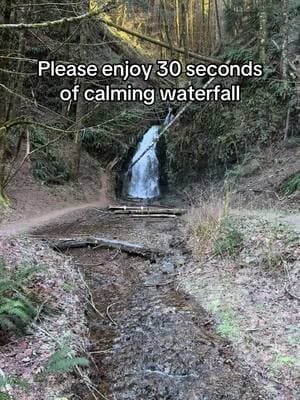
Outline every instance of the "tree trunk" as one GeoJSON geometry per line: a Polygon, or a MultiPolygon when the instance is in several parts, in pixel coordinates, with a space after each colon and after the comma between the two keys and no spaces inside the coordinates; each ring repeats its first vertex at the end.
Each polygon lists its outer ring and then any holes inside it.
{"type": "MultiPolygon", "coordinates": [[[[68,24],[63,28],[65,32],[65,35],[67,39],[67,43],[65,44],[64,57],[65,60],[70,60],[70,46],[69,42],[70,30],[71,26],[68,24]]],[[[61,111],[63,116],[66,117],[68,116],[69,109],[71,104],[70,102],[62,102],[62,107],[61,111]]],[[[68,88],[70,85],[70,80],[68,77],[64,77],[63,82],[63,88],[68,88]]]]}
{"type": "MultiPolygon", "coordinates": [[[[79,95],[77,102],[76,109],[76,132],[74,136],[74,152],[72,174],[74,179],[78,179],[80,170],[80,166],[82,145],[81,131],[82,129],[82,119],[84,115],[85,111],[85,106],[84,101],[82,96],[83,95],[79,95]]],[[[88,63],[87,54],[87,45],[86,47],[87,39],[87,34],[89,25],[89,21],[82,21],[80,29],[80,42],[79,46],[80,50],[80,62],[84,64],[88,63]]],[[[83,78],[79,78],[78,83],[80,86],[80,90],[81,94],[84,92],[85,83],[83,78]]],[[[86,4],[86,8],[88,11],[88,4],[86,4]]]]}
{"type": "MultiPolygon", "coordinates": [[[[5,174],[7,142],[7,128],[1,125],[7,121],[8,101],[7,103],[8,98],[7,94],[1,86],[0,91],[0,206],[8,206],[8,199],[4,191],[5,187],[5,174]]],[[[9,55],[10,43],[10,34],[9,30],[5,30],[0,33],[0,41],[2,49],[0,49],[0,55],[5,56],[9,55]]],[[[1,14],[4,16],[0,19],[0,23],[9,24],[11,20],[11,0],[6,0],[2,6],[1,14]]],[[[9,81],[9,77],[7,73],[3,71],[0,71],[0,81],[3,85],[7,86],[9,81]]],[[[0,68],[4,70],[9,68],[9,62],[4,58],[0,58],[0,68]]]]}
{"type": "Polygon", "coordinates": [[[5,127],[0,127],[0,207],[3,206],[7,206],[8,204],[8,199],[4,192],[5,186],[5,171],[6,153],[7,133],[7,131],[5,127]]]}
{"type": "Polygon", "coordinates": [[[220,12],[222,6],[218,0],[214,0],[215,6],[216,27],[216,43],[218,47],[220,47],[222,46],[223,34],[221,25],[220,12]]]}
{"type": "Polygon", "coordinates": [[[261,0],[261,7],[259,16],[260,24],[260,59],[263,64],[265,64],[267,60],[266,61],[267,55],[266,51],[267,37],[267,17],[266,4],[266,0],[261,0]]]}
{"type": "Polygon", "coordinates": [[[283,19],[282,30],[283,40],[282,44],[281,65],[281,70],[283,82],[284,82],[284,85],[287,89],[288,83],[288,52],[289,30],[289,0],[283,0],[282,5],[282,21],[283,19]]]}
{"type": "MultiPolygon", "coordinates": [[[[7,28],[7,30],[0,31],[0,56],[6,56],[9,54],[10,44],[10,32],[7,28]]],[[[7,94],[1,86],[0,91],[0,125],[1,127],[1,122],[5,122],[7,119],[7,94]]],[[[1,6],[0,10],[3,17],[0,19],[0,23],[7,24],[11,23],[11,0],[6,0],[1,6]]],[[[5,72],[0,70],[0,81],[3,85],[7,86],[9,75],[5,72]]],[[[4,58],[0,58],[0,67],[3,71],[9,69],[9,64],[8,60],[4,58]]]]}

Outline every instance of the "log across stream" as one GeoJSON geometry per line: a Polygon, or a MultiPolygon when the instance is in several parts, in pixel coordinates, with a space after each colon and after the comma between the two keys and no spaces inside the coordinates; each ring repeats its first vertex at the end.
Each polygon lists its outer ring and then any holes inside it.
{"type": "Polygon", "coordinates": [[[90,357],[94,359],[91,377],[98,390],[95,398],[87,393],[85,388],[80,386],[74,389],[78,397],[85,400],[94,398],[116,400],[216,400],[220,399],[241,400],[251,400],[266,399],[247,372],[239,363],[230,344],[216,334],[214,324],[210,316],[185,293],[180,292],[180,275],[185,273],[185,265],[191,261],[189,251],[182,245],[181,219],[149,218],[132,219],[127,215],[100,213],[96,210],[88,210],[67,223],[49,227],[37,233],[57,246],[60,238],[90,238],[91,246],[72,248],[70,241],[60,241],[60,247],[68,249],[67,254],[71,256],[75,265],[79,266],[88,285],[94,306],[87,309],[91,342],[90,357]],[[100,238],[110,238],[111,243],[126,244],[138,243],[147,249],[161,249],[163,253],[157,253],[154,258],[108,245],[102,246],[100,238]],[[92,238],[98,238],[100,246],[92,238]]]}

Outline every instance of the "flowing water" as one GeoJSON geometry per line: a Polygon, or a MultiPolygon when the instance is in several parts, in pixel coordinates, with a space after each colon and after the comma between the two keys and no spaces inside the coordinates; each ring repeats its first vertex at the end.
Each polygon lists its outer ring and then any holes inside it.
{"type": "MultiPolygon", "coordinates": [[[[161,125],[154,125],[146,132],[135,153],[132,160],[131,165],[133,164],[131,171],[131,178],[128,190],[128,196],[132,198],[145,199],[149,199],[157,197],[160,195],[159,179],[159,161],[156,153],[157,141],[159,137],[161,125]]],[[[171,109],[170,109],[164,121],[163,126],[168,125],[174,117],[171,109]]]]}
{"type": "Polygon", "coordinates": [[[85,400],[103,399],[116,400],[271,400],[257,386],[251,375],[239,362],[231,345],[217,334],[211,317],[187,294],[180,291],[180,276],[185,273],[185,265],[190,262],[190,255],[182,240],[181,219],[134,218],[104,213],[95,209],[80,213],[70,221],[62,222],[43,230],[43,237],[53,238],[57,237],[100,236],[165,250],[166,255],[152,260],[132,256],[118,250],[108,250],[100,247],[72,249],[67,253],[81,269],[89,288],[91,298],[95,307],[87,307],[86,313],[89,320],[91,365],[91,378],[98,391],[96,397],[90,395],[83,385],[75,389],[78,398],[85,400]]]}
{"type": "Polygon", "coordinates": [[[149,149],[145,155],[141,156],[148,147],[159,137],[160,125],[155,125],[148,130],[139,144],[138,148],[132,160],[133,165],[131,173],[131,178],[128,191],[128,196],[133,198],[148,199],[157,197],[160,195],[159,182],[159,162],[156,153],[156,145],[154,145],[149,149]]]}

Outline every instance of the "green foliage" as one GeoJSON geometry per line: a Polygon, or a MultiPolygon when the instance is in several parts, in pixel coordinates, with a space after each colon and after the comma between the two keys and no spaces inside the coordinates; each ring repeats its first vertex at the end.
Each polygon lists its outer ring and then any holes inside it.
{"type": "Polygon", "coordinates": [[[274,80],[270,82],[269,85],[274,95],[275,96],[280,99],[284,99],[291,98],[294,92],[294,88],[292,84],[289,81],[287,85],[281,80],[274,80]]]}
{"type": "Polygon", "coordinates": [[[73,350],[66,346],[63,346],[53,354],[49,359],[46,365],[45,372],[48,374],[61,374],[69,372],[75,367],[86,367],[89,365],[89,361],[83,357],[79,357],[75,355],[73,350]]]}
{"type": "Polygon", "coordinates": [[[240,336],[240,333],[238,327],[238,323],[236,317],[233,312],[234,311],[228,310],[223,310],[222,312],[221,310],[219,317],[219,321],[217,325],[217,332],[222,336],[231,340],[238,340],[240,336]]]}
{"type": "Polygon", "coordinates": [[[0,329],[1,330],[8,332],[22,329],[32,321],[36,314],[36,310],[31,300],[24,294],[25,290],[24,287],[28,282],[32,280],[34,275],[42,270],[40,267],[35,267],[23,265],[16,271],[14,273],[7,270],[1,260],[0,261],[0,329]]]}
{"type": "Polygon", "coordinates": [[[274,96],[274,89],[269,81],[252,81],[242,89],[242,101],[236,104],[210,103],[206,106],[205,112],[196,104],[192,106],[182,122],[183,129],[177,131],[168,137],[167,146],[168,168],[170,176],[176,181],[184,180],[188,177],[198,179],[200,171],[209,167],[212,172],[212,166],[216,172],[218,168],[230,167],[234,162],[241,162],[245,154],[250,153],[253,149],[262,148],[272,144],[281,138],[282,124],[286,115],[286,109],[280,94],[274,96]]]}
{"type": "Polygon", "coordinates": [[[33,173],[36,178],[40,179],[44,182],[50,184],[52,183],[59,184],[69,180],[71,177],[71,171],[70,167],[67,162],[63,159],[57,146],[46,146],[50,140],[45,132],[39,128],[34,127],[31,134],[32,144],[33,149],[37,149],[45,145],[41,150],[34,153],[32,160],[33,160],[33,173]]]}
{"type": "Polygon", "coordinates": [[[252,3],[252,7],[245,7],[245,0],[233,0],[225,4],[225,27],[227,32],[234,36],[239,32],[252,32],[257,30],[259,26],[258,15],[258,8],[256,3],[252,3]]]}
{"type": "Polygon", "coordinates": [[[64,181],[68,181],[70,179],[71,175],[70,169],[64,161],[60,159],[50,158],[48,157],[46,158],[37,159],[34,163],[34,167],[33,172],[35,177],[49,184],[53,183],[60,184],[64,181]]]}
{"type": "Polygon", "coordinates": [[[24,380],[12,375],[8,376],[4,376],[0,375],[0,400],[12,400],[16,399],[5,391],[6,386],[17,387],[24,390],[28,390],[30,389],[30,385],[24,380]]]}
{"type": "Polygon", "coordinates": [[[28,299],[19,297],[9,298],[4,297],[0,303],[0,328],[3,330],[16,330],[21,327],[28,325],[32,320],[36,314],[35,310],[33,306],[28,299]]]}
{"type": "Polygon", "coordinates": [[[25,264],[21,264],[16,271],[9,271],[5,266],[3,260],[0,259],[0,298],[9,292],[16,291],[22,291],[25,285],[32,280],[34,276],[38,273],[45,272],[45,267],[39,266],[33,266],[25,264]]]}
{"type": "Polygon", "coordinates": [[[250,60],[254,60],[255,59],[255,55],[251,49],[247,49],[240,46],[239,47],[233,46],[235,47],[230,47],[224,54],[224,59],[229,59],[233,61],[231,62],[246,62],[250,60]]]}
{"type": "Polygon", "coordinates": [[[234,312],[229,305],[224,305],[224,302],[218,298],[214,298],[209,305],[210,311],[216,316],[217,320],[217,331],[219,335],[225,338],[232,340],[239,340],[241,336],[239,328],[238,319],[237,315],[234,312]]]}
{"type": "Polygon", "coordinates": [[[231,183],[235,183],[237,181],[241,178],[253,175],[254,174],[259,170],[261,165],[260,164],[259,160],[255,159],[251,154],[246,154],[244,158],[241,163],[236,165],[235,167],[231,169],[226,172],[226,177],[231,183]]]}
{"type": "Polygon", "coordinates": [[[299,15],[300,9],[300,0],[291,0],[290,9],[290,13],[291,17],[299,15]]]}
{"type": "Polygon", "coordinates": [[[0,391],[0,400],[12,400],[13,398],[12,396],[7,393],[3,392],[0,391]]]}
{"type": "Polygon", "coordinates": [[[274,358],[274,360],[269,364],[269,368],[270,370],[278,372],[280,369],[284,368],[299,369],[300,367],[300,360],[297,358],[293,356],[284,354],[277,354],[274,358]]]}
{"type": "Polygon", "coordinates": [[[138,134],[143,132],[157,120],[157,112],[159,112],[159,104],[157,101],[155,106],[151,107],[138,103],[115,103],[112,108],[111,103],[103,104],[97,110],[91,117],[88,122],[90,125],[81,131],[82,142],[83,148],[94,156],[100,156],[101,160],[104,164],[116,159],[126,158],[129,148],[136,143],[138,134]]]}
{"type": "Polygon", "coordinates": [[[214,241],[214,252],[219,255],[224,256],[226,255],[231,256],[235,256],[241,252],[243,245],[243,236],[230,217],[227,217],[222,220],[219,230],[218,234],[214,241]]]}
{"type": "Polygon", "coordinates": [[[300,174],[298,173],[284,182],[281,186],[279,190],[280,193],[285,196],[288,196],[300,191],[300,174]]]}

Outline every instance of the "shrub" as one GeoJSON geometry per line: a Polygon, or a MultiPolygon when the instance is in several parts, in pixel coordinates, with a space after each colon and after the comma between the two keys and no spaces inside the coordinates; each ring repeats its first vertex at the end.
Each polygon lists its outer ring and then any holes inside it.
{"type": "Polygon", "coordinates": [[[35,127],[31,132],[32,146],[34,150],[44,146],[43,148],[35,153],[32,158],[33,171],[33,175],[37,178],[48,184],[52,183],[59,184],[63,183],[64,181],[68,181],[71,177],[71,171],[70,167],[67,162],[63,159],[57,144],[54,146],[46,146],[49,141],[47,134],[39,128],[35,127]]]}
{"type": "Polygon", "coordinates": [[[71,172],[69,166],[61,159],[56,159],[52,157],[48,157],[42,156],[43,157],[34,161],[33,166],[33,173],[35,177],[41,180],[46,183],[50,184],[52,183],[56,184],[60,184],[64,181],[68,181],[71,177],[71,172]]]}
{"type": "Polygon", "coordinates": [[[224,203],[222,198],[217,194],[211,193],[207,196],[201,195],[197,203],[197,205],[189,210],[185,217],[188,229],[188,234],[190,238],[190,244],[193,249],[193,251],[197,258],[202,259],[212,250],[212,243],[217,234],[221,220],[224,214],[224,203]]]}
{"type": "Polygon", "coordinates": [[[240,253],[243,247],[243,236],[236,225],[235,225],[233,220],[229,217],[225,217],[221,222],[219,231],[217,236],[214,241],[214,251],[217,255],[226,256],[226,255],[231,256],[235,256],[240,253]]]}

